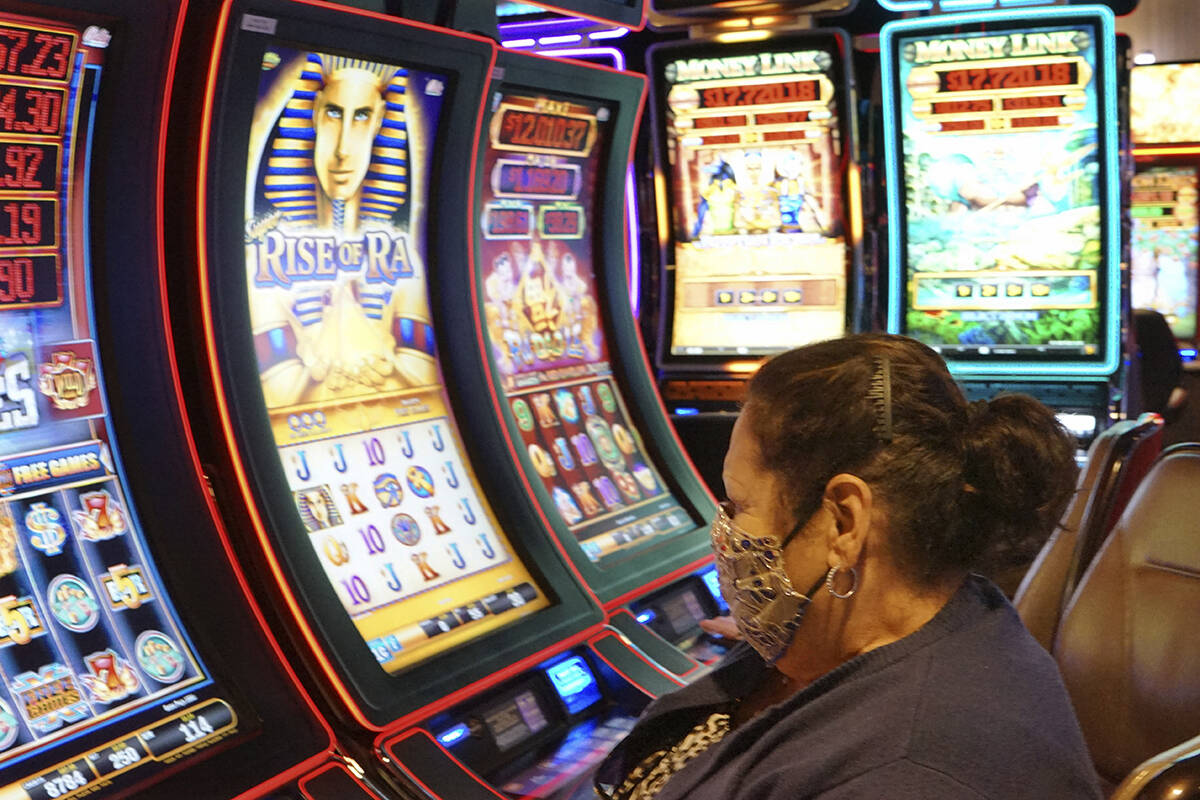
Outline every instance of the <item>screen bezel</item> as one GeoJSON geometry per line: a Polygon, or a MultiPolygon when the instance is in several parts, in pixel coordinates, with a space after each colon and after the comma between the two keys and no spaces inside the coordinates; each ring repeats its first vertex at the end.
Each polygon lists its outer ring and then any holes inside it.
{"type": "Polygon", "coordinates": [[[730,370],[732,362],[756,361],[789,348],[782,346],[768,354],[672,354],[671,349],[675,326],[676,274],[676,257],[674,181],[668,155],[671,144],[666,129],[668,120],[665,105],[669,89],[664,74],[665,62],[686,55],[722,57],[751,54],[793,46],[822,49],[832,54],[835,64],[828,74],[835,86],[835,99],[839,104],[839,136],[843,152],[837,178],[841,182],[846,260],[843,334],[857,330],[855,309],[856,281],[861,277],[861,246],[853,239],[850,200],[850,177],[857,158],[857,113],[849,34],[838,28],[824,28],[797,33],[790,33],[754,41],[731,44],[707,40],[657,44],[647,50],[647,66],[650,76],[650,110],[656,179],[661,178],[666,209],[660,210],[659,251],[660,286],[658,332],[655,355],[657,366],[662,370],[676,372],[696,371],[713,372],[730,370]]]}
{"type": "MultiPolygon", "coordinates": [[[[403,715],[574,634],[599,617],[551,549],[536,539],[522,540],[510,534],[530,526],[519,506],[492,505],[515,550],[552,602],[552,606],[388,675],[377,663],[326,577],[293,503],[261,393],[247,302],[242,224],[247,176],[249,122],[257,97],[257,70],[265,47],[272,41],[325,52],[339,52],[444,74],[448,82],[429,184],[440,188],[429,195],[426,262],[430,294],[434,294],[434,276],[444,265],[466,260],[467,211],[460,199],[471,191],[470,171],[453,168],[471,160],[485,80],[495,49],[490,41],[399,21],[387,21],[346,10],[279,0],[244,0],[236,4],[220,62],[207,189],[208,240],[214,337],[233,430],[232,451],[240,454],[249,474],[249,500],[263,512],[269,549],[278,555],[285,589],[300,601],[298,624],[312,632],[311,642],[352,695],[341,698],[355,707],[345,710],[382,729],[403,715]],[[243,11],[276,19],[272,35],[245,30],[237,25],[243,11]]],[[[505,498],[519,491],[504,475],[476,468],[480,490],[489,498],[505,498]]],[[[448,351],[448,326],[430,299],[443,361],[448,351]]],[[[484,450],[465,436],[465,457],[476,466],[486,463],[484,450]]],[[[454,408],[461,430],[463,410],[454,408]]]]}
{"type": "MultiPolygon", "coordinates": [[[[613,109],[607,157],[597,169],[595,208],[602,212],[593,223],[593,266],[600,318],[608,347],[611,378],[622,395],[632,423],[642,434],[647,458],[654,462],[666,487],[695,524],[695,529],[614,553],[610,560],[591,561],[558,513],[553,500],[520,442],[521,434],[485,348],[489,347],[480,321],[485,303],[481,269],[472,262],[478,357],[485,362],[499,427],[517,471],[523,472],[545,520],[578,573],[607,609],[618,604],[624,597],[648,589],[670,575],[693,567],[711,555],[707,524],[716,506],[682,449],[660,401],[628,299],[625,197],[626,154],[630,152],[645,92],[644,77],[616,70],[502,50],[497,63],[497,79],[489,90],[489,98],[494,91],[529,92],[601,102],[613,109]]],[[[472,215],[478,216],[480,194],[487,143],[481,138],[476,158],[476,206],[472,215]]],[[[479,240],[482,232],[474,220],[472,238],[479,240]]]]}
{"type": "Polygon", "coordinates": [[[1072,9],[1032,9],[1017,16],[1003,12],[960,14],[887,23],[880,33],[881,51],[885,149],[888,192],[888,302],[887,331],[904,335],[908,277],[906,239],[907,215],[902,193],[895,188],[904,186],[900,107],[902,87],[898,86],[899,39],[912,36],[961,35],[984,31],[1024,31],[1038,28],[1076,25],[1091,26],[1095,33],[1096,51],[1095,77],[1097,93],[1101,227],[1101,317],[1097,355],[1091,357],[1059,355],[1037,360],[1020,357],[960,358],[952,353],[941,353],[952,373],[959,375],[1018,375],[1042,377],[1102,377],[1115,373],[1121,356],[1120,240],[1119,173],[1117,158],[1118,134],[1107,122],[1117,120],[1116,49],[1113,13],[1105,7],[1072,9]]]}

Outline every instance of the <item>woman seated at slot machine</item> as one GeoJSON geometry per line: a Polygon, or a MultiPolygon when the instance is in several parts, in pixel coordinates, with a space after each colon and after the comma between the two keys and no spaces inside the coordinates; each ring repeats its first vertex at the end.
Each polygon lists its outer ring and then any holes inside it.
{"type": "Polygon", "coordinates": [[[596,783],[600,796],[622,800],[772,800],[1086,798],[1101,797],[1091,761],[1055,663],[1030,636],[998,588],[971,570],[1026,557],[1048,537],[1074,487],[1074,444],[1046,407],[1023,395],[968,405],[937,354],[912,339],[871,333],[794,349],[767,362],[753,379],[724,463],[727,498],[712,525],[712,537],[722,590],[744,639],[710,675],[651,704],[632,733],[601,766],[596,783]]]}

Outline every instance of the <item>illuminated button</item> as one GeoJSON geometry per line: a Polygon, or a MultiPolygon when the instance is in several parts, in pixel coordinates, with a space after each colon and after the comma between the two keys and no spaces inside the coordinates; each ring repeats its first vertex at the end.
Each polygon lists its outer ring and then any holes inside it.
{"type": "Polygon", "coordinates": [[[961,298],[968,298],[972,296],[974,287],[970,284],[956,284],[956,295],[961,298]]]}
{"type": "Polygon", "coordinates": [[[763,303],[776,303],[779,299],[779,294],[776,290],[763,290],[760,295],[760,301],[763,303]]]}
{"type": "Polygon", "coordinates": [[[444,746],[450,746],[463,739],[469,735],[469,728],[464,724],[460,723],[442,733],[437,735],[438,742],[444,746]]]}
{"type": "Polygon", "coordinates": [[[757,302],[758,298],[756,292],[752,290],[741,290],[738,295],[738,302],[741,304],[753,304],[757,302]]]}
{"type": "Polygon", "coordinates": [[[980,296],[987,298],[995,298],[998,294],[998,286],[994,284],[983,284],[980,288],[980,296]]]}
{"type": "Polygon", "coordinates": [[[1046,297],[1050,295],[1050,285],[1043,283],[1036,283],[1031,286],[1031,294],[1035,297],[1046,297]]]}
{"type": "Polygon", "coordinates": [[[784,291],[783,295],[784,303],[793,304],[801,303],[803,299],[803,291],[800,289],[790,289],[784,291]]]}
{"type": "Polygon", "coordinates": [[[734,295],[732,291],[726,290],[720,290],[715,293],[715,303],[724,305],[733,303],[734,295]]]}
{"type": "Polygon", "coordinates": [[[1017,283],[1010,283],[1006,285],[1006,295],[1009,297],[1020,297],[1024,295],[1024,285],[1017,283]]]}

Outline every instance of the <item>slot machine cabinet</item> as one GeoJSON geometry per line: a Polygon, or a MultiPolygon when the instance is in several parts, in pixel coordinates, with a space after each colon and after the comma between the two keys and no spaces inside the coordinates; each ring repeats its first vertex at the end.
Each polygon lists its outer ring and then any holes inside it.
{"type": "Polygon", "coordinates": [[[458,270],[469,262],[473,163],[486,87],[496,53],[492,41],[321,2],[233,0],[222,5],[204,98],[199,148],[191,150],[196,226],[176,242],[176,256],[198,267],[175,286],[176,339],[198,357],[190,365],[189,416],[212,433],[200,446],[238,552],[296,661],[347,751],[390,797],[493,797],[492,772],[606,716],[608,738],[652,696],[680,685],[605,625],[600,609],[552,541],[520,475],[501,464],[497,442],[475,433],[486,402],[465,374],[458,315],[471,312],[458,270]],[[493,751],[468,764],[449,747],[459,741],[493,751]],[[441,725],[442,714],[459,714],[466,729],[441,725]]]}
{"type": "Polygon", "coordinates": [[[656,45],[647,53],[651,81],[660,272],[656,361],[661,389],[676,428],[711,489],[721,492],[721,464],[746,382],[763,358],[793,347],[861,329],[863,275],[860,182],[856,158],[856,110],[849,35],[835,28],[777,33],[761,41],[733,43],[702,39],[656,45]]]}
{"type": "Polygon", "coordinates": [[[940,352],[972,400],[1010,389],[1030,393],[1057,410],[1083,446],[1116,415],[1122,388],[1121,361],[1125,310],[1122,302],[1115,34],[1111,10],[1101,7],[946,15],[888,23],[881,32],[888,185],[907,188],[907,196],[889,192],[889,331],[916,337],[940,352]]]}
{"type": "Polygon", "coordinates": [[[0,797],[15,799],[93,797],[329,798],[320,788],[337,781],[341,797],[373,797],[339,760],[332,735],[284,660],[226,547],[225,533],[211,503],[180,406],[161,295],[164,265],[158,235],[162,218],[156,199],[163,180],[164,111],[185,3],[39,1],[7,4],[0,14],[0,213],[6,216],[0,247],[0,330],[4,394],[0,426],[0,797]]]}
{"type": "Polygon", "coordinates": [[[1200,194],[1200,133],[1191,117],[1168,113],[1169,109],[1190,108],[1192,82],[1200,73],[1200,62],[1164,63],[1132,67],[1130,85],[1131,125],[1136,172],[1132,180],[1130,209],[1132,214],[1131,307],[1153,309],[1164,315],[1182,351],[1188,350],[1192,361],[1198,337],[1196,316],[1200,293],[1197,271],[1200,260],[1197,198],[1200,194]]]}
{"type": "Polygon", "coordinates": [[[638,405],[655,397],[645,364],[627,360],[642,353],[627,301],[624,254],[624,182],[632,133],[645,85],[639,76],[501,50],[486,99],[473,204],[474,270],[444,270],[439,287],[473,286],[473,303],[463,305],[454,291],[433,291],[436,313],[452,336],[442,361],[448,384],[471,411],[460,415],[465,439],[489,443],[493,470],[510,469],[536,504],[541,528],[528,531],[564,550],[574,575],[605,608],[607,625],[587,639],[587,648],[560,651],[531,669],[514,670],[486,691],[468,693],[399,734],[381,739],[381,748],[418,785],[434,796],[571,798],[592,797],[591,771],[631,727],[646,698],[676,688],[703,668],[659,637],[643,630],[623,604],[665,582],[706,563],[707,537],[694,522],[698,502],[670,470],[683,464],[662,458],[663,415],[655,425],[638,405]],[[474,777],[465,781],[451,767],[463,764],[474,777]],[[630,363],[644,371],[641,381],[629,379],[630,363]],[[477,398],[490,398],[495,407],[481,408],[477,398]]]}
{"type": "Polygon", "coordinates": [[[474,351],[486,370],[487,384],[480,388],[497,402],[490,435],[503,440],[572,566],[609,614],[609,621],[677,676],[697,675],[698,663],[637,624],[641,599],[680,580],[692,585],[699,619],[716,614],[716,600],[698,574],[710,568],[707,523],[714,504],[679,445],[658,398],[627,299],[624,180],[645,83],[640,76],[502,50],[491,95],[478,162],[473,285],[476,297],[474,351]]]}

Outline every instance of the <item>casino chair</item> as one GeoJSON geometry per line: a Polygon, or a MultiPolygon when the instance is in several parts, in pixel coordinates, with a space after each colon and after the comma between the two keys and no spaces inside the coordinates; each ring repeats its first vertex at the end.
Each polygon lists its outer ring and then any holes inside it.
{"type": "Polygon", "coordinates": [[[1200,614],[1200,518],[1194,501],[1200,482],[1200,444],[1184,444],[1165,449],[1139,486],[1067,603],[1051,652],[1059,665],[1098,772],[1112,800],[1183,800],[1200,798],[1200,637],[1195,630],[1200,614]]]}
{"type": "Polygon", "coordinates": [[[1047,650],[1051,649],[1065,603],[1139,482],[1161,450],[1163,422],[1157,415],[1147,414],[1137,420],[1124,420],[1106,429],[1094,439],[1089,449],[1086,465],[1079,475],[1075,492],[1058,527],[1045,544],[1021,581],[1013,597],[1013,603],[1027,628],[1047,650]]]}

